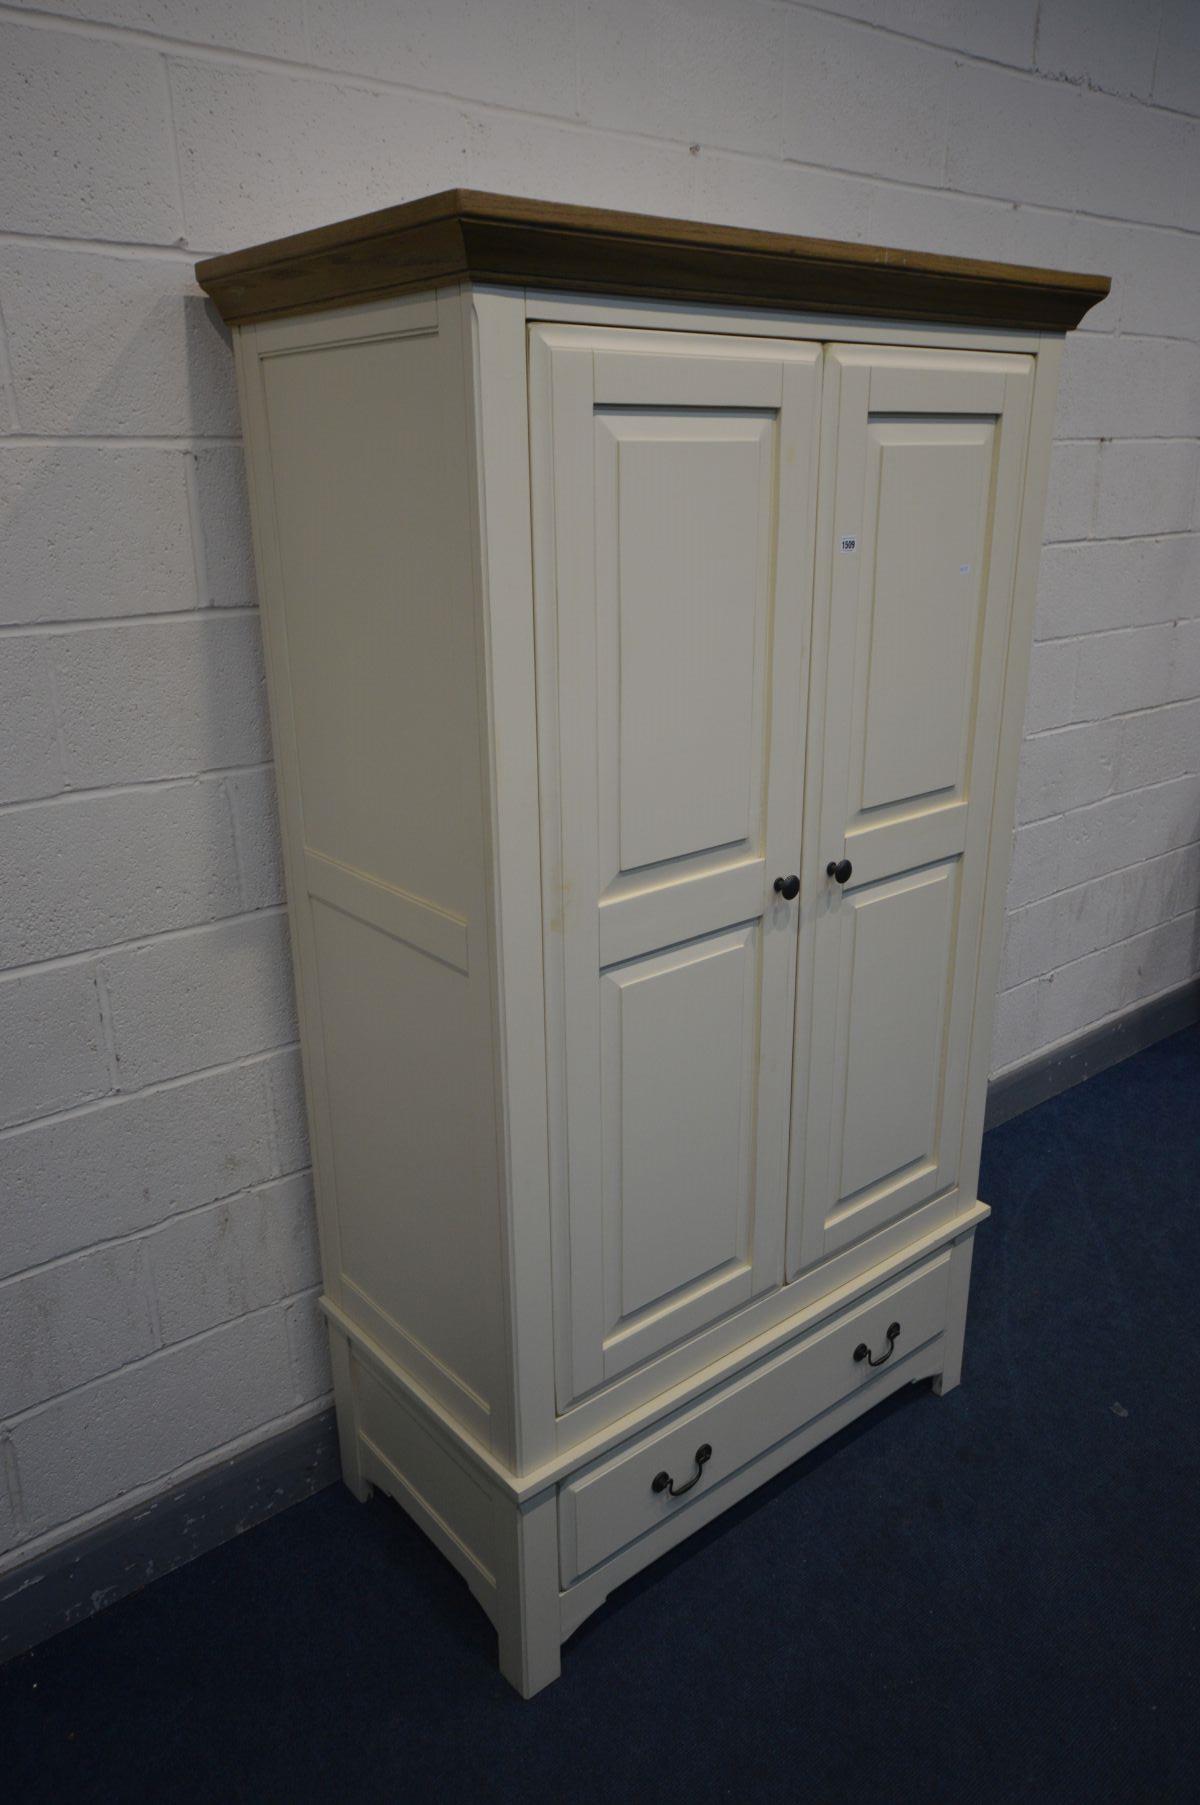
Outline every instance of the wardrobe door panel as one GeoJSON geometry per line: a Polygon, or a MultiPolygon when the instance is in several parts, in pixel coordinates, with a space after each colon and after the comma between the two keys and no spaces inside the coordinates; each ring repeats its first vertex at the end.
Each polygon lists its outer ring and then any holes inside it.
{"type": "Polygon", "coordinates": [[[862,811],[937,793],[961,793],[965,771],[965,734],[971,699],[970,673],[980,618],[979,571],[996,430],[993,421],[875,420],[869,425],[868,454],[877,468],[878,484],[872,617],[864,685],[859,800],[862,811]]]}
{"type": "Polygon", "coordinates": [[[563,1407],[782,1281],[798,907],[772,886],[799,871],[808,629],[810,616],[820,349],[701,335],[535,326],[530,348],[548,1032],[550,1049],[558,1397],[563,1407]]]}
{"type": "Polygon", "coordinates": [[[720,413],[682,411],[659,415],[610,414],[597,416],[598,498],[601,508],[596,625],[612,657],[601,666],[600,728],[603,781],[601,832],[610,875],[749,839],[755,802],[755,767],[762,755],[762,677],[755,683],[755,663],[762,658],[775,426],[771,414],[724,418],[720,413]]]}
{"type": "Polygon", "coordinates": [[[745,1255],[753,1159],[749,1105],[753,1099],[757,976],[760,953],[757,927],[750,925],[605,972],[602,981],[602,1101],[605,1139],[604,1164],[607,1186],[610,1335],[633,1324],[639,1313],[685,1286],[720,1275],[733,1277],[740,1293],[750,1293],[745,1255]]]}
{"type": "Polygon", "coordinates": [[[828,351],[822,450],[823,498],[817,569],[817,623],[825,676],[810,724],[810,805],[806,836],[790,1191],[789,1270],[792,1274],[955,1185],[966,1069],[1032,375],[1032,358],[998,354],[834,346],[828,351]]]}
{"type": "Polygon", "coordinates": [[[944,1044],[947,967],[958,871],[951,863],[853,892],[840,914],[839,1024],[845,1024],[840,1087],[845,1104],[835,1149],[838,1170],[832,1187],[835,1199],[851,1199],[886,1180],[919,1179],[932,1167],[944,1044]]]}

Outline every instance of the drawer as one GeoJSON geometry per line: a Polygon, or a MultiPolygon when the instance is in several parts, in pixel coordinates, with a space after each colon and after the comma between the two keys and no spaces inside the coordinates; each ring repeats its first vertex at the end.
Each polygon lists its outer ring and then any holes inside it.
{"type": "Polygon", "coordinates": [[[908,1358],[942,1332],[946,1315],[950,1254],[947,1248],[923,1266],[768,1358],[658,1429],[564,1483],[559,1492],[561,1576],[565,1586],[666,1520],[681,1514],[736,1473],[827,1410],[902,1368],[908,1358]],[[864,1343],[879,1365],[854,1355],[864,1343]],[[888,1330],[898,1324],[889,1354],[888,1330]]]}

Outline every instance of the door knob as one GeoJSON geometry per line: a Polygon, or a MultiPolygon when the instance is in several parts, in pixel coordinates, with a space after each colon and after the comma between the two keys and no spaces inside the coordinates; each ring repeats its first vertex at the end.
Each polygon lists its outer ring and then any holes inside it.
{"type": "Polygon", "coordinates": [[[799,893],[800,883],[798,875],[791,875],[785,878],[777,877],[774,882],[774,890],[782,896],[785,901],[793,901],[799,893]]]}
{"type": "Polygon", "coordinates": [[[833,877],[839,885],[844,885],[852,875],[852,865],[849,859],[844,858],[839,861],[830,861],[826,868],[827,876],[833,877]]]}

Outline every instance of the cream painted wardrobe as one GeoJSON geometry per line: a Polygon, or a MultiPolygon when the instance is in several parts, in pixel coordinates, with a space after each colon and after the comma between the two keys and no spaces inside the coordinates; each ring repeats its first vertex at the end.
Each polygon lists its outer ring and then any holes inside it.
{"type": "Polygon", "coordinates": [[[948,1390],[961,1370],[990,1036],[1060,338],[1107,289],[1107,281],[456,191],[200,265],[199,278],[235,330],[268,667],[335,1388],[346,1483],[392,1494],[456,1567],[498,1628],[502,1671],[528,1696],[556,1677],[563,1642],[615,1586],[888,1394],[921,1379],[948,1390]]]}

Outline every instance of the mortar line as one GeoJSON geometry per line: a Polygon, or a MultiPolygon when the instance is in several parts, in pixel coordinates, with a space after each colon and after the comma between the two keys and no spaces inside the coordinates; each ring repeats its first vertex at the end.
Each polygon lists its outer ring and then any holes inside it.
{"type": "MultiPolygon", "coordinates": [[[[563,119],[569,115],[536,112],[502,103],[481,103],[473,93],[429,88],[339,65],[302,61],[294,56],[212,43],[112,21],[88,20],[44,9],[33,13],[14,5],[0,5],[0,20],[30,28],[64,32],[124,42],[200,60],[229,63],[320,78],[334,77],[344,83],[372,85],[456,103],[486,104],[491,111],[533,118],[563,119]]],[[[880,21],[858,19],[813,0],[783,0],[789,11],[814,13],[852,31],[899,40],[959,63],[993,69],[1027,80],[1066,86],[1121,104],[1134,105],[1190,121],[1198,115],[1145,97],[1124,95],[1089,86],[1085,80],[1060,82],[1038,70],[1034,61],[1036,39],[1030,44],[1030,62],[1014,62],[963,46],[949,44],[898,29],[880,21]]],[[[304,49],[312,55],[306,31],[304,49]]]]}
{"type": "Polygon", "coordinates": [[[55,1525],[15,1545],[0,1558],[0,1583],[22,1570],[28,1564],[82,1534],[159,1497],[190,1478],[202,1475],[243,1451],[251,1449],[277,1434],[323,1413],[333,1400],[328,1392],[263,1423],[174,1468],[74,1517],[55,1525]]]}
{"type": "Polygon", "coordinates": [[[243,910],[220,918],[142,934],[111,943],[102,947],[94,947],[68,954],[54,955],[43,960],[35,960],[4,968],[0,978],[0,985],[10,981],[71,967],[131,950],[143,950],[148,947],[188,937],[219,934],[234,923],[285,917],[287,913],[286,903],[255,910],[243,910]]]}
{"type": "Polygon", "coordinates": [[[0,623],[0,636],[62,637],[76,632],[139,625],[164,626],[180,622],[244,620],[247,616],[258,614],[257,603],[231,607],[201,606],[182,609],[167,609],[137,613],[0,623]]]}
{"type": "Polygon", "coordinates": [[[179,219],[182,230],[179,242],[181,247],[187,245],[189,236],[180,144],[176,124],[173,88],[169,55],[165,51],[158,57],[165,93],[167,120],[172,152],[172,164],[176,186],[179,211],[179,219]]]}
{"type": "Polygon", "coordinates": [[[180,1350],[224,1333],[234,1325],[252,1321],[274,1311],[282,1312],[284,1306],[310,1293],[320,1286],[306,1285],[248,1310],[243,1311],[205,1328],[124,1362],[110,1371],[91,1377],[11,1414],[4,1419],[4,1426],[10,1430],[60,1404],[78,1393],[95,1390],[134,1371],[169,1358],[180,1350]]]}
{"type": "MultiPolygon", "coordinates": [[[[5,323],[2,301],[0,303],[0,396],[7,397],[9,419],[13,433],[20,431],[20,412],[18,407],[15,375],[13,371],[8,346],[8,335],[5,323]]],[[[7,435],[0,430],[0,442],[7,435]]]]}
{"type": "Polygon", "coordinates": [[[112,1013],[106,978],[101,959],[96,957],[92,974],[95,987],[102,1035],[109,1071],[111,1092],[116,1093],[120,1088],[120,1064],[112,1022],[112,1013]]]}
{"type": "Polygon", "coordinates": [[[190,448],[183,453],[185,460],[185,486],[193,566],[193,576],[198,613],[220,614],[212,601],[208,583],[207,551],[201,525],[199,485],[198,450],[190,448]]]}
{"type": "Polygon", "coordinates": [[[13,814],[52,807],[64,807],[77,802],[101,800],[140,793],[221,781],[230,776],[247,775],[272,769],[272,760],[265,760],[250,764],[220,767],[120,784],[77,786],[44,796],[27,798],[0,804],[0,819],[13,814]]]}
{"type": "Polygon", "coordinates": [[[50,652],[49,636],[43,635],[39,637],[39,656],[45,672],[50,699],[59,766],[59,778],[63,793],[69,789],[68,760],[63,712],[56,670],[50,652]]]}
{"type": "Polygon", "coordinates": [[[286,1172],[264,1177],[213,1198],[181,1208],[135,1228],[104,1236],[77,1248],[34,1261],[7,1274],[0,1279],[0,1292],[29,1278],[81,1262],[95,1254],[138,1243],[143,1243],[169,1230],[175,1224],[217,1209],[230,1207],[265,1190],[311,1174],[311,1165],[305,1165],[286,1172]]]}
{"type": "MultiPolygon", "coordinates": [[[[686,148],[687,140],[650,133],[625,131],[573,118],[567,113],[544,113],[488,100],[473,94],[430,88],[340,67],[299,62],[291,58],[204,43],[113,23],[78,19],[51,12],[32,13],[0,3],[0,20],[19,25],[136,43],[164,54],[178,52],[178,60],[207,61],[287,74],[293,79],[321,82],[330,81],[370,93],[395,92],[459,112],[466,106],[483,114],[554,124],[566,129],[638,142],[686,148]]],[[[914,44],[953,63],[995,68],[1018,79],[1044,85],[1052,80],[1031,67],[1008,63],[972,51],[932,42],[874,22],[854,20],[814,5],[803,9],[821,13],[845,27],[914,44]]],[[[1080,83],[1050,83],[1093,94],[1114,105],[1160,113],[1194,123],[1198,116],[1137,97],[1112,94],[1080,83]]],[[[860,180],[903,186],[939,194],[948,192],[942,184],[904,184],[886,176],[833,168],[827,165],[800,164],[816,172],[851,175],[860,180]]],[[[768,162],[757,153],[713,145],[712,150],[768,162]]],[[[1080,209],[1081,216],[1116,220],[1117,216],[1094,215],[1080,209]]],[[[1012,196],[981,197],[1008,201],[1014,205],[1012,196]]],[[[1120,223],[1144,225],[1149,222],[1126,219],[1120,223]]]]}
{"type": "Polygon", "coordinates": [[[144,1100],[175,1089],[267,1063],[285,1053],[298,1052],[298,1041],[292,1040],[259,1051],[194,1069],[168,1078],[152,1080],[144,1085],[54,1110],[41,1116],[0,1128],[0,1143],[78,1119],[100,1111],[114,1109],[138,1100],[144,1100]]]}
{"type": "Polygon", "coordinates": [[[0,447],[35,449],[57,449],[61,447],[76,447],[117,450],[188,450],[215,445],[242,445],[241,434],[206,434],[202,433],[149,435],[143,434],[114,434],[50,433],[30,431],[12,431],[0,434],[0,447]]]}

